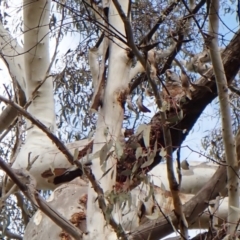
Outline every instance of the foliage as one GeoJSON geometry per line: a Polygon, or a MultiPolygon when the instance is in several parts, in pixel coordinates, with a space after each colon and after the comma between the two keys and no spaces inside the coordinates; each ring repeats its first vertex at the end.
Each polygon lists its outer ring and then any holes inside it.
{"type": "MultiPolygon", "coordinates": [[[[93,94],[92,79],[88,63],[88,49],[94,46],[101,34],[101,27],[96,21],[93,9],[83,0],[71,0],[67,1],[53,1],[52,15],[49,27],[53,46],[60,30],[60,42],[52,70],[54,81],[58,137],[65,142],[70,142],[88,137],[88,134],[96,129],[96,114],[90,111],[90,105],[93,94]]],[[[132,2],[132,13],[131,11],[133,33],[135,42],[138,45],[146,34],[154,25],[162,12],[170,5],[172,1],[156,0],[137,0],[132,2]]],[[[144,124],[149,122],[157,109],[154,97],[146,94],[146,89],[151,88],[144,74],[138,74],[129,84],[133,86],[136,81],[140,79],[140,83],[132,89],[131,96],[134,103],[139,95],[144,95],[144,103],[152,110],[151,114],[130,111],[125,105],[125,116],[123,127],[132,129],[136,131],[143,126],[143,137],[146,148],[150,145],[149,135],[151,131],[144,124]]],[[[176,58],[180,61],[189,61],[193,55],[204,50],[204,34],[207,30],[207,9],[204,5],[195,16],[194,21],[190,21],[184,30],[185,40],[176,58]]],[[[160,52],[165,50],[178,42],[179,29],[181,28],[181,19],[190,13],[182,3],[168,15],[164,16],[164,20],[156,32],[152,43],[156,43],[156,50],[160,52]]],[[[22,235],[24,230],[25,224],[15,198],[10,198],[5,204],[0,216],[3,227],[10,227],[15,232],[22,235]]],[[[0,144],[1,156],[10,162],[20,142],[24,142],[25,124],[23,120],[9,132],[5,139],[0,144]]],[[[220,127],[216,125],[202,140],[205,155],[214,161],[219,162],[224,154],[220,127]]],[[[239,126],[239,113],[240,109],[239,94],[231,92],[232,112],[232,123],[235,133],[239,126]]],[[[222,13],[220,17],[224,26],[226,19],[235,12],[235,1],[222,1],[222,13]]],[[[168,58],[163,57],[157,66],[159,79],[156,83],[158,90],[162,91],[162,83],[166,78],[162,72],[168,58]]],[[[22,31],[22,18],[18,14],[20,22],[16,25],[10,25],[10,30],[17,37],[22,31]]],[[[228,44],[230,37],[227,35],[235,30],[230,28],[221,35],[220,43],[223,48],[228,44]]],[[[145,168],[151,164],[156,154],[156,147],[147,153],[148,159],[140,167],[145,168]]],[[[2,14],[2,20],[8,28],[11,17],[8,13],[8,7],[7,6],[2,14]]],[[[24,197],[24,207],[31,217],[35,210],[24,197]]],[[[124,154],[120,144],[116,144],[116,151],[119,159],[124,154]]],[[[13,96],[14,88],[9,85],[3,94],[13,96]]],[[[137,158],[144,155],[142,147],[138,147],[136,151],[137,158]]],[[[189,73],[193,82],[200,77],[199,73],[189,73]]],[[[121,194],[121,201],[131,201],[127,195],[121,194]]],[[[235,78],[233,86],[239,89],[239,78],[235,78]]],[[[103,162],[107,159],[103,148],[100,153],[103,162]]],[[[216,110],[213,114],[216,119],[219,115],[218,105],[216,101],[216,110]]],[[[111,193],[109,196],[110,202],[115,202],[116,196],[111,193]]],[[[165,148],[161,146],[161,156],[166,157],[165,148]]],[[[178,74],[181,69],[177,66],[172,67],[178,74]]],[[[122,174],[131,175],[127,170],[122,174]]],[[[173,66],[172,61],[167,68],[173,66]]]]}

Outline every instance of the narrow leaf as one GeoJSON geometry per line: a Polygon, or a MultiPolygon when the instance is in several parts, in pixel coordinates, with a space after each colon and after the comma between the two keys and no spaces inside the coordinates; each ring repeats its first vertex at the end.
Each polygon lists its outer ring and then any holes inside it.
{"type": "Polygon", "coordinates": [[[117,156],[117,157],[119,160],[122,156],[124,151],[123,150],[122,143],[121,145],[120,141],[116,141],[115,146],[115,152],[117,156]]]}
{"type": "Polygon", "coordinates": [[[148,154],[147,161],[142,164],[141,167],[142,168],[148,167],[149,166],[153,163],[155,154],[152,152],[151,152],[148,154]]]}
{"type": "Polygon", "coordinates": [[[129,169],[127,169],[123,171],[122,170],[121,175],[127,176],[130,176],[132,173],[133,172],[129,169]]]}
{"type": "Polygon", "coordinates": [[[140,124],[136,131],[136,135],[137,135],[143,132],[147,125],[145,124],[140,124]]]}
{"type": "Polygon", "coordinates": [[[144,143],[147,149],[149,147],[150,143],[150,136],[151,126],[149,125],[145,125],[145,128],[143,132],[143,137],[144,143]]]}
{"type": "Polygon", "coordinates": [[[156,139],[154,146],[154,150],[153,151],[155,155],[156,155],[158,144],[156,139]]]}
{"type": "Polygon", "coordinates": [[[143,147],[138,147],[136,150],[135,154],[136,158],[137,159],[142,156],[143,153],[142,148],[143,147]]]}
{"type": "Polygon", "coordinates": [[[105,171],[100,179],[100,180],[110,172],[113,167],[114,166],[110,167],[107,171],[105,171]]]}
{"type": "Polygon", "coordinates": [[[76,149],[74,149],[73,159],[74,161],[78,160],[79,151],[76,147],[76,149]]]}
{"type": "Polygon", "coordinates": [[[113,144],[113,141],[111,140],[108,142],[106,142],[100,151],[99,155],[100,159],[100,165],[101,165],[106,161],[108,154],[108,153],[111,148],[113,144]]]}

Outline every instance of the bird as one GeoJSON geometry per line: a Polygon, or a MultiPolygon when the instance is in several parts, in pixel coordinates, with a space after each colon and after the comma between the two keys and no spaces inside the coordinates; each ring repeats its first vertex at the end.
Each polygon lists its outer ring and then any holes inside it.
{"type": "Polygon", "coordinates": [[[182,88],[185,93],[185,94],[189,100],[192,100],[192,95],[190,89],[190,80],[187,74],[184,69],[181,69],[181,75],[180,77],[182,85],[182,88]]]}
{"type": "Polygon", "coordinates": [[[136,103],[138,107],[141,112],[151,112],[147,107],[143,105],[142,98],[142,97],[140,94],[136,102],[136,103]]]}
{"type": "Polygon", "coordinates": [[[167,92],[165,88],[163,88],[163,97],[166,101],[167,100],[170,98],[175,99],[173,100],[178,100],[182,95],[183,97],[184,93],[180,79],[178,75],[173,71],[169,69],[168,68],[165,72],[166,78],[165,87],[167,88],[167,92]]]}

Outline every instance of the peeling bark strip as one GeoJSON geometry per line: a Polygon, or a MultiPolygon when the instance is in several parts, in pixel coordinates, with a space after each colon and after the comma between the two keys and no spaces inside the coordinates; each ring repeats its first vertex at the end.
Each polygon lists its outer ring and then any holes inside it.
{"type": "Polygon", "coordinates": [[[105,37],[103,40],[103,57],[102,61],[98,74],[98,79],[95,85],[94,90],[94,94],[92,98],[92,101],[90,109],[93,109],[97,111],[99,106],[103,107],[102,106],[103,102],[103,98],[105,83],[105,65],[106,57],[108,46],[108,39],[105,37]]]}
{"type": "MultiPolygon", "coordinates": [[[[73,180],[78,177],[81,177],[83,175],[83,171],[79,168],[78,168],[76,169],[75,169],[71,171],[66,171],[60,175],[59,175],[55,177],[54,178],[52,182],[56,185],[58,185],[64,183],[69,182],[73,180]]],[[[51,182],[49,179],[48,182],[51,182]]]]}
{"type": "MultiPolygon", "coordinates": [[[[0,133],[1,133],[10,126],[13,121],[17,119],[18,113],[14,107],[10,105],[8,105],[3,111],[0,116],[0,133]]],[[[26,103],[26,98],[24,92],[18,84],[18,96],[19,100],[18,104],[23,107],[26,103]]],[[[12,129],[9,129],[6,131],[10,131],[12,129]]]]}
{"type": "MultiPolygon", "coordinates": [[[[103,31],[103,32],[99,40],[96,45],[95,49],[97,50],[97,53],[102,55],[102,61],[100,65],[100,63],[96,58],[95,60],[96,62],[92,64],[89,62],[91,69],[92,75],[96,75],[95,77],[93,76],[94,94],[92,98],[92,102],[90,108],[91,109],[98,110],[98,107],[103,105],[103,100],[105,84],[105,78],[106,68],[105,64],[108,57],[109,40],[107,35],[108,35],[106,31],[103,31]],[[97,61],[100,66],[100,67],[96,65],[97,61]],[[101,53],[98,51],[101,50],[101,53]]],[[[104,14],[102,14],[102,21],[106,29],[108,29],[108,3],[104,8],[104,14]]]]}
{"type": "Polygon", "coordinates": [[[78,152],[78,160],[79,160],[87,155],[87,154],[92,152],[93,146],[93,139],[92,141],[88,143],[85,147],[78,152]]]}
{"type": "Polygon", "coordinates": [[[77,212],[79,213],[74,213],[71,217],[70,222],[73,223],[77,228],[78,226],[81,222],[81,221],[86,220],[86,214],[82,212],[77,212]]]}

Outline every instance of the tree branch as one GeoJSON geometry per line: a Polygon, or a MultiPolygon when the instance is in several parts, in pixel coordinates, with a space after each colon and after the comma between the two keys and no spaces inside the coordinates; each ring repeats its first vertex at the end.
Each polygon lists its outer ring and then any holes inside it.
{"type": "Polygon", "coordinates": [[[82,237],[83,233],[72,224],[55,210],[52,209],[40,195],[36,190],[34,184],[32,181],[30,174],[25,174],[24,170],[16,170],[20,175],[24,177],[24,181],[28,181],[26,183],[21,181],[12,168],[0,157],[0,165],[1,169],[5,171],[6,173],[19,188],[27,198],[31,201],[34,206],[36,206],[44,213],[54,222],[60,227],[63,229],[76,239],[82,239],[82,237]]]}
{"type": "Polygon", "coordinates": [[[239,96],[240,96],[240,89],[239,89],[234,86],[230,85],[231,86],[228,86],[230,90],[239,96]]]}
{"type": "Polygon", "coordinates": [[[180,1],[181,0],[178,0],[173,2],[165,9],[164,9],[157,21],[150,31],[145,35],[141,41],[140,40],[139,46],[144,45],[145,45],[150,41],[152,37],[159,27],[165,20],[168,15],[174,10],[180,1]]]}
{"type": "MultiPolygon", "coordinates": [[[[181,107],[183,112],[183,117],[174,127],[170,129],[172,138],[173,151],[180,146],[195,123],[205,108],[217,95],[215,80],[213,69],[211,69],[204,75],[206,76],[200,78],[196,83],[197,85],[205,86],[211,90],[211,92],[206,90],[205,88],[201,88],[193,89],[192,94],[192,100],[184,102],[181,107]]],[[[237,53],[240,51],[240,47],[239,43],[240,39],[240,31],[238,31],[229,44],[225,49],[222,54],[224,68],[228,84],[230,84],[238,72],[240,68],[240,55],[237,53]]],[[[125,155],[124,160],[118,163],[118,182],[123,182],[127,179],[120,173],[128,168],[132,168],[136,160],[135,155],[135,150],[129,146],[134,142],[138,142],[142,147],[145,147],[144,142],[142,138],[138,136],[132,136],[127,143],[125,155]],[[128,150],[131,148],[131,151],[128,150]]],[[[160,113],[157,113],[152,119],[150,123],[152,127],[151,136],[151,146],[154,146],[155,141],[157,140],[158,144],[165,147],[162,131],[161,133],[162,126],[162,122],[160,117],[160,113]]],[[[148,171],[157,165],[161,161],[161,157],[157,153],[153,163],[146,169],[142,169],[136,170],[136,176],[134,184],[138,185],[141,179],[137,180],[141,175],[144,171],[148,171]]]]}
{"type": "Polygon", "coordinates": [[[10,239],[24,240],[23,239],[23,237],[17,234],[12,232],[8,229],[4,229],[4,227],[0,225],[0,231],[2,231],[2,235],[3,237],[5,236],[9,238],[10,239]]]}
{"type": "MultiPolygon", "coordinates": [[[[208,201],[215,198],[219,193],[223,187],[225,187],[227,180],[226,167],[220,166],[210,181],[188,202],[183,206],[183,210],[189,225],[191,225],[195,222],[199,215],[208,205],[208,201]]],[[[172,223],[176,227],[178,220],[173,211],[172,213],[168,215],[168,218],[171,219],[172,225],[166,218],[162,217],[158,219],[153,221],[149,221],[140,226],[134,230],[129,238],[129,240],[147,239],[151,232],[151,240],[158,240],[164,237],[173,232],[172,223]]]]}
{"type": "Polygon", "coordinates": [[[228,232],[233,236],[236,230],[236,224],[238,224],[239,219],[239,215],[237,211],[231,208],[234,207],[239,208],[239,178],[236,173],[239,169],[235,149],[235,144],[232,127],[231,115],[229,99],[228,90],[228,85],[226,77],[224,72],[224,68],[221,57],[218,45],[219,19],[219,0],[215,0],[210,3],[209,18],[209,39],[205,40],[210,52],[216,82],[221,114],[222,126],[222,132],[223,142],[226,159],[228,165],[227,169],[228,183],[228,194],[229,198],[228,209],[228,219],[229,227],[228,232]]]}
{"type": "MultiPolygon", "coordinates": [[[[3,111],[0,116],[0,133],[1,133],[11,125],[12,123],[16,118],[18,113],[14,107],[10,105],[8,105],[3,111]]],[[[18,95],[19,100],[19,104],[20,106],[24,106],[26,102],[25,94],[24,93],[22,89],[18,85],[19,89],[19,97],[18,95]]]]}
{"type": "Polygon", "coordinates": [[[73,156],[62,142],[50,131],[47,127],[34,117],[30,114],[23,108],[11,100],[5,98],[1,96],[0,95],[0,100],[8,104],[13,107],[21,114],[26,118],[33,124],[40,128],[56,145],[59,150],[64,154],[69,162],[73,165],[74,158],[73,156]]]}

